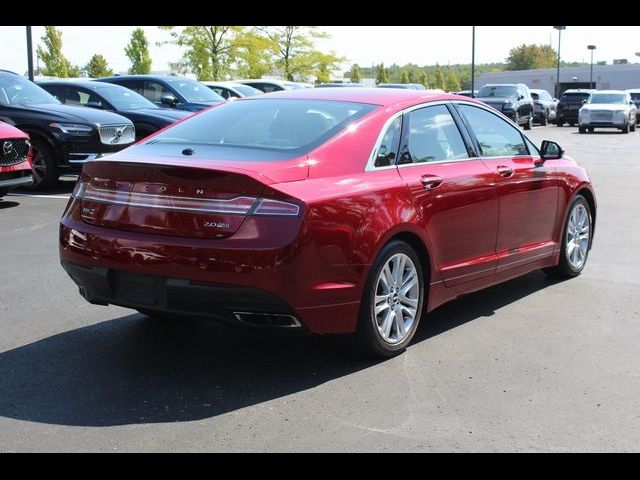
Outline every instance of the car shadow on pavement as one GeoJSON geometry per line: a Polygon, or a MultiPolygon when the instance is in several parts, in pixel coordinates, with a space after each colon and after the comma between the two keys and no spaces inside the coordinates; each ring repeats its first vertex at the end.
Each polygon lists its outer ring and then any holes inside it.
{"type": "MultiPolygon", "coordinates": [[[[353,353],[337,337],[263,335],[230,328],[211,322],[194,319],[171,322],[150,319],[140,314],[133,314],[51,336],[0,354],[0,416],[27,421],[74,426],[106,426],[198,420],[215,416],[312,388],[332,380],[373,366],[382,361],[353,353]]],[[[426,317],[417,334],[414,345],[467,322],[491,315],[498,309],[553,284],[541,273],[537,272],[445,305],[426,317]]]]}
{"type": "Polygon", "coordinates": [[[9,208],[13,207],[21,205],[17,202],[5,199],[0,199],[0,210],[9,208]]]}

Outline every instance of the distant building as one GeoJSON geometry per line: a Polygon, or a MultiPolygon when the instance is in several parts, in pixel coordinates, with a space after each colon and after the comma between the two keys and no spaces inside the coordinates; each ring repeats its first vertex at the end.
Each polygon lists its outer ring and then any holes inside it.
{"type": "MultiPolygon", "coordinates": [[[[560,69],[560,93],[571,88],[623,89],[640,88],[640,64],[627,64],[599,65],[593,64],[593,86],[590,85],[590,66],[576,67],[564,67],[560,69]]],[[[476,81],[476,85],[480,86],[490,83],[524,83],[530,88],[547,90],[553,95],[555,91],[556,79],[556,68],[545,69],[510,71],[487,73],[480,76],[476,81]]]]}

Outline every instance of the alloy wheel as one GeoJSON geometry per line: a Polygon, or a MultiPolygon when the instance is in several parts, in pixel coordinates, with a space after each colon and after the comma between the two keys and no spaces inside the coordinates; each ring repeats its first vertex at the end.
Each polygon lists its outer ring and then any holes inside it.
{"type": "Polygon", "coordinates": [[[565,252],[567,260],[573,269],[579,270],[583,267],[586,260],[590,239],[590,225],[591,221],[589,213],[583,204],[577,203],[570,214],[565,238],[566,246],[565,252]]]}
{"type": "Polygon", "coordinates": [[[390,258],[381,270],[376,283],[374,310],[375,319],[379,334],[386,343],[393,344],[401,343],[410,334],[416,318],[420,295],[417,269],[410,257],[403,253],[397,253],[390,258]]]}
{"type": "Polygon", "coordinates": [[[36,185],[42,182],[45,177],[46,173],[47,167],[44,155],[38,150],[37,151],[34,147],[33,152],[32,168],[34,180],[36,185]]]}

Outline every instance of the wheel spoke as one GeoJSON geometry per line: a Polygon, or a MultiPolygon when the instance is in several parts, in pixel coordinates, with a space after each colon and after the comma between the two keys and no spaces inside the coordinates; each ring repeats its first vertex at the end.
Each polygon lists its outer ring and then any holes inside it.
{"type": "Polygon", "coordinates": [[[414,309],[417,308],[418,302],[417,298],[415,300],[408,297],[404,295],[400,295],[400,303],[403,305],[414,309]]]}
{"type": "Polygon", "coordinates": [[[404,296],[406,296],[409,291],[415,286],[417,285],[418,281],[417,274],[413,271],[410,276],[406,279],[404,283],[400,289],[400,294],[404,296]]]}
{"type": "Polygon", "coordinates": [[[382,333],[384,339],[388,340],[394,320],[395,315],[393,310],[391,309],[390,308],[385,318],[381,327],[380,326],[382,333]]]}
{"type": "Polygon", "coordinates": [[[388,309],[389,309],[389,305],[386,300],[384,302],[380,304],[375,306],[374,314],[377,316],[381,313],[388,309]]]}
{"type": "Polygon", "coordinates": [[[403,315],[402,314],[401,308],[398,304],[395,309],[395,316],[396,332],[399,341],[406,336],[406,332],[403,315]]]}
{"type": "Polygon", "coordinates": [[[393,284],[393,280],[392,275],[389,269],[389,264],[386,264],[382,270],[382,274],[380,278],[381,281],[384,282],[384,286],[386,287],[387,293],[393,284]]]}
{"type": "Polygon", "coordinates": [[[403,255],[398,255],[394,257],[395,262],[394,263],[393,278],[395,285],[400,285],[402,281],[404,271],[406,262],[406,257],[403,255]]]}

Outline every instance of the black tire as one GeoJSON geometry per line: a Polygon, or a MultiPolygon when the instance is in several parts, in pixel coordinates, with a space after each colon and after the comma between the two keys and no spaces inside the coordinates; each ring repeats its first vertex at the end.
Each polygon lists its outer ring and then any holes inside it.
{"type": "Polygon", "coordinates": [[[560,120],[556,120],[556,124],[558,127],[562,127],[564,124],[564,122],[560,120]]]}
{"type": "Polygon", "coordinates": [[[572,128],[573,127],[577,124],[574,122],[569,122],[569,124],[572,128]]]}
{"type": "Polygon", "coordinates": [[[59,177],[59,172],[57,164],[57,157],[55,151],[47,141],[37,136],[32,136],[31,142],[33,151],[33,172],[34,184],[28,188],[35,190],[41,190],[53,187],[57,184],[59,177]]]}
{"type": "Polygon", "coordinates": [[[558,278],[571,278],[580,275],[584,268],[587,262],[593,236],[593,213],[586,199],[581,195],[577,195],[573,201],[570,208],[565,222],[561,240],[562,245],[561,247],[559,263],[558,266],[542,269],[547,275],[558,278]],[[585,206],[589,219],[589,243],[584,260],[580,268],[574,268],[569,261],[567,257],[568,233],[569,220],[573,211],[579,205],[585,206]]]}
{"type": "Polygon", "coordinates": [[[580,134],[583,134],[587,132],[587,128],[582,126],[579,126],[578,130],[580,134]]]}
{"type": "Polygon", "coordinates": [[[8,192],[7,190],[0,190],[0,198],[4,197],[8,192]]]}
{"type": "Polygon", "coordinates": [[[624,134],[628,134],[629,132],[629,123],[625,124],[621,130],[621,133],[624,134]]]}
{"type": "Polygon", "coordinates": [[[589,127],[588,130],[589,133],[594,133],[595,129],[594,127],[589,127]]]}
{"type": "Polygon", "coordinates": [[[524,130],[532,130],[533,124],[533,114],[529,115],[528,121],[524,124],[524,130]]]}
{"type": "Polygon", "coordinates": [[[635,132],[636,131],[636,127],[635,123],[630,123],[630,127],[629,127],[631,132],[635,132]]]}
{"type": "Polygon", "coordinates": [[[387,358],[392,357],[402,352],[412,340],[423,314],[423,307],[425,295],[425,283],[424,274],[420,260],[413,248],[403,241],[395,240],[385,246],[379,254],[370,271],[365,287],[361,304],[357,330],[353,337],[356,347],[365,354],[387,358]],[[412,262],[416,270],[418,282],[418,299],[415,318],[409,330],[403,340],[397,343],[390,343],[383,339],[379,330],[375,312],[375,299],[379,275],[392,257],[399,253],[405,254],[412,262]]]}

